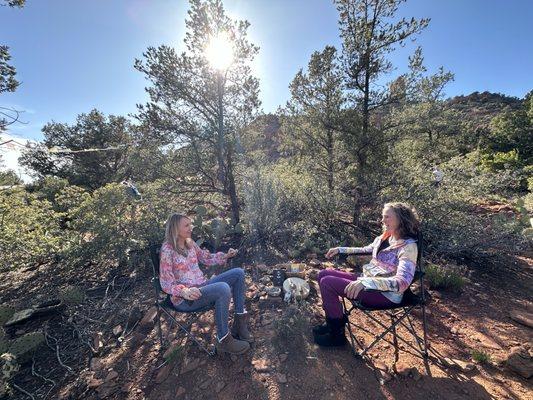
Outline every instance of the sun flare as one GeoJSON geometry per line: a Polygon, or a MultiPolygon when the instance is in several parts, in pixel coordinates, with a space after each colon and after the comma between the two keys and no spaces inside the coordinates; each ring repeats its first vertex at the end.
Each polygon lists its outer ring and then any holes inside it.
{"type": "Polygon", "coordinates": [[[218,70],[224,70],[228,68],[233,61],[233,47],[230,39],[227,33],[223,32],[216,36],[211,39],[207,46],[205,51],[205,55],[208,61],[212,67],[218,70]]]}

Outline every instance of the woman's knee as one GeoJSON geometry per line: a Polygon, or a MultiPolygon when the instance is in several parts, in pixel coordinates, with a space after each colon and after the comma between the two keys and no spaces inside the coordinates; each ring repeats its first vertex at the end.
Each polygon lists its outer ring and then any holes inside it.
{"type": "Polygon", "coordinates": [[[216,299],[223,298],[227,298],[231,297],[231,290],[230,286],[226,283],[224,282],[217,282],[209,285],[205,286],[205,290],[216,299]]]}
{"type": "Polygon", "coordinates": [[[245,275],[245,272],[243,268],[233,268],[232,270],[235,275],[240,279],[244,279],[245,275]]]}
{"type": "Polygon", "coordinates": [[[329,275],[327,275],[323,277],[320,282],[320,286],[321,288],[325,288],[334,289],[338,284],[339,278],[334,276],[329,275]]]}
{"type": "Polygon", "coordinates": [[[221,282],[217,283],[218,287],[217,290],[221,298],[222,297],[227,297],[227,298],[231,297],[231,288],[228,283],[224,282],[221,282]]]}
{"type": "Polygon", "coordinates": [[[319,282],[324,278],[328,276],[329,276],[331,269],[324,269],[320,271],[319,270],[318,276],[318,280],[319,282]]]}

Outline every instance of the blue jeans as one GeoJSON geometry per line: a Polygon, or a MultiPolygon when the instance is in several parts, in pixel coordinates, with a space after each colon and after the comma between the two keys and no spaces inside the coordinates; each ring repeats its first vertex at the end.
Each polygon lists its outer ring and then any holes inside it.
{"type": "Polygon", "coordinates": [[[191,301],[185,300],[173,308],[181,312],[192,312],[208,308],[215,308],[215,320],[217,328],[217,335],[219,340],[223,338],[229,333],[228,325],[230,300],[233,296],[234,307],[235,313],[240,314],[245,312],[244,308],[245,290],[244,270],[241,268],[233,268],[218,275],[212,278],[199,287],[202,295],[199,299],[191,301]]]}

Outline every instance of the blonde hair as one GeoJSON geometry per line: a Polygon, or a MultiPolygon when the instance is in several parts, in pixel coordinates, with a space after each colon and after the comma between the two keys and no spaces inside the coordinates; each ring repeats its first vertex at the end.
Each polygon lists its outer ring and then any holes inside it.
{"type": "MultiPolygon", "coordinates": [[[[187,256],[183,252],[178,246],[178,240],[177,233],[179,224],[181,220],[185,218],[190,219],[187,215],[180,213],[172,213],[168,218],[166,223],[165,232],[165,241],[169,243],[174,250],[181,254],[187,256]]],[[[185,245],[186,249],[189,249],[191,245],[189,240],[185,240],[185,245]]]]}
{"type": "Polygon", "coordinates": [[[384,204],[384,209],[388,208],[393,210],[399,221],[398,234],[403,239],[410,238],[417,239],[420,229],[420,223],[418,215],[415,209],[409,205],[405,203],[397,202],[392,202],[384,204]]]}

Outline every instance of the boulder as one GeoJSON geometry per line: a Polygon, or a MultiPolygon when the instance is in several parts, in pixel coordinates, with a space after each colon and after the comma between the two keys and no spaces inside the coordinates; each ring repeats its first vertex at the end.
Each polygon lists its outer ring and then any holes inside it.
{"type": "Polygon", "coordinates": [[[509,315],[511,319],[521,324],[530,328],[533,328],[533,313],[525,310],[512,310],[509,315]]]}
{"type": "Polygon", "coordinates": [[[533,358],[530,350],[527,345],[525,345],[513,349],[509,355],[507,359],[506,364],[509,368],[524,378],[529,379],[533,374],[533,358]]]}

